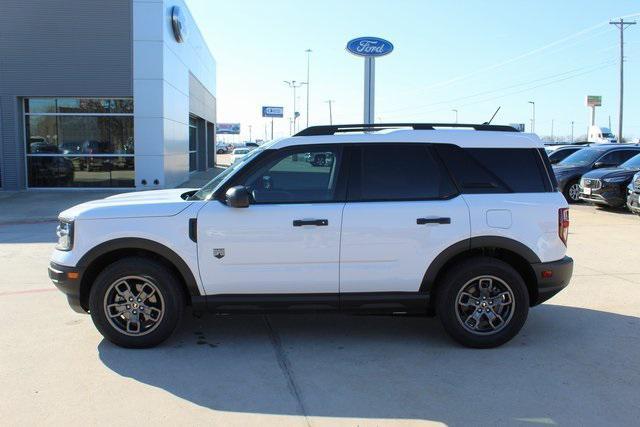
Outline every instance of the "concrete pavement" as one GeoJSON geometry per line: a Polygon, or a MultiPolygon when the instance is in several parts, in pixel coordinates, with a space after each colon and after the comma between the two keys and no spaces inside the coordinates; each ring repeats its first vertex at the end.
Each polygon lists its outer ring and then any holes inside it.
{"type": "Polygon", "coordinates": [[[575,273],[570,287],[545,304],[531,310],[527,324],[514,340],[500,348],[482,351],[463,348],[448,339],[436,319],[326,315],[212,316],[194,317],[190,312],[173,338],[158,348],[147,350],[126,350],[111,345],[97,333],[88,316],[73,313],[45,275],[54,236],[53,224],[0,225],[0,310],[4,324],[0,329],[0,413],[4,425],[31,424],[111,424],[125,420],[132,422],[199,425],[429,425],[433,424],[510,425],[554,424],[567,425],[634,425],[640,417],[638,394],[640,387],[640,266],[637,259],[640,218],[624,213],[601,211],[585,205],[572,208],[569,253],[576,260],[575,273]]]}

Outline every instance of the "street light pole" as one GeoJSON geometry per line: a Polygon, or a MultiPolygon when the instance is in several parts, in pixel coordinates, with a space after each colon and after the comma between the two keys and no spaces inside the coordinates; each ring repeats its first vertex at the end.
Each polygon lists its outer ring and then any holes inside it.
{"type": "Polygon", "coordinates": [[[307,54],[307,65],[306,96],[306,127],[309,127],[309,93],[310,87],[309,89],[310,83],[310,55],[312,51],[311,49],[306,49],[305,51],[307,54]]]}
{"type": "Polygon", "coordinates": [[[535,133],[535,103],[536,102],[532,101],[527,102],[532,105],[532,110],[531,127],[531,133],[535,133]]]}
{"type": "Polygon", "coordinates": [[[455,113],[455,122],[457,125],[458,121],[458,111],[459,110],[455,109],[450,110],[455,113]]]}
{"type": "Polygon", "coordinates": [[[331,100],[327,100],[324,102],[328,103],[329,109],[330,126],[331,124],[332,126],[332,103],[336,101],[329,99],[331,100]]]}
{"type": "Polygon", "coordinates": [[[249,142],[253,141],[252,140],[252,125],[250,125],[248,126],[249,130],[249,142]]]}
{"type": "Polygon", "coordinates": [[[571,141],[573,144],[574,140],[574,121],[571,121],[571,141]]]}
{"type": "Polygon", "coordinates": [[[298,82],[294,80],[290,81],[283,81],[289,88],[293,89],[293,107],[292,116],[293,126],[290,132],[292,136],[294,132],[295,134],[296,128],[296,89],[307,83],[305,82],[298,82]]]}

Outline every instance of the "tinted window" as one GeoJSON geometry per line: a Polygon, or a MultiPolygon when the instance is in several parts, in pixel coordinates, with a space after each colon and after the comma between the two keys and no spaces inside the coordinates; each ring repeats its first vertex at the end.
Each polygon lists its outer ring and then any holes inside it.
{"type": "Polygon", "coordinates": [[[636,150],[616,150],[606,154],[597,160],[609,165],[618,165],[624,162],[640,152],[636,150]]]}
{"type": "Polygon", "coordinates": [[[294,150],[288,150],[284,152],[278,152],[253,174],[249,176],[245,182],[253,196],[255,203],[285,203],[324,202],[333,201],[336,186],[340,156],[339,147],[319,148],[299,147],[294,150]]]}
{"type": "Polygon", "coordinates": [[[547,192],[549,183],[539,152],[534,149],[506,149],[482,148],[464,149],[451,145],[442,145],[438,144],[436,149],[443,159],[447,167],[452,173],[462,191],[469,194],[490,193],[525,192],[547,192]]]}
{"type": "Polygon", "coordinates": [[[360,156],[356,156],[352,173],[353,180],[349,192],[349,199],[354,200],[374,201],[435,199],[448,197],[456,193],[455,187],[441,164],[426,145],[409,144],[377,145],[362,146],[360,156]]]}
{"type": "Polygon", "coordinates": [[[592,164],[597,159],[605,152],[601,149],[595,148],[585,148],[572,154],[559,163],[560,165],[565,166],[584,166],[592,164]]]}
{"type": "Polygon", "coordinates": [[[579,150],[581,148],[568,148],[566,149],[559,149],[549,154],[549,159],[553,161],[555,163],[559,162],[565,159],[565,158],[579,150]]]}

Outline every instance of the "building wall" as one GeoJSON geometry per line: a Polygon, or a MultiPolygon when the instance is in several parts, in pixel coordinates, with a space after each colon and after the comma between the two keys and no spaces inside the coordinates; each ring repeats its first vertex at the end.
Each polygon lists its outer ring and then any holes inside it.
{"type": "Polygon", "coordinates": [[[189,114],[194,113],[209,122],[215,122],[215,107],[216,63],[183,0],[133,0],[133,67],[134,127],[136,150],[136,187],[141,189],[173,187],[187,180],[189,176],[188,140],[189,136],[189,114]],[[185,15],[189,34],[185,42],[179,43],[175,40],[171,24],[172,6],[179,6],[185,15]]]}
{"type": "Polygon", "coordinates": [[[0,12],[0,170],[3,190],[15,190],[25,187],[24,153],[25,149],[22,128],[22,107],[19,102],[19,97],[40,96],[107,97],[131,97],[134,93],[132,74],[133,61],[132,42],[132,0],[66,0],[62,1],[42,0],[3,0],[0,12]]]}

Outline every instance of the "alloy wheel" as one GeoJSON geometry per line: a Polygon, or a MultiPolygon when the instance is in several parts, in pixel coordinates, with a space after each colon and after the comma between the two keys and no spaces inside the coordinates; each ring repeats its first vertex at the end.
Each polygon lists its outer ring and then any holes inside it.
{"type": "Polygon", "coordinates": [[[149,277],[135,276],[127,276],[114,281],[108,288],[104,297],[104,312],[111,326],[123,334],[131,336],[140,336],[148,334],[157,328],[163,319],[165,306],[163,297],[155,283],[149,277]]]}
{"type": "Polygon", "coordinates": [[[579,183],[575,183],[570,186],[569,191],[568,189],[569,196],[572,200],[573,201],[578,201],[580,200],[580,196],[581,190],[579,183]]]}
{"type": "Polygon", "coordinates": [[[494,276],[485,275],[476,277],[468,281],[459,291],[456,298],[456,316],[461,325],[468,331],[477,335],[488,335],[497,333],[507,326],[515,311],[515,300],[512,290],[506,282],[494,276]]]}

